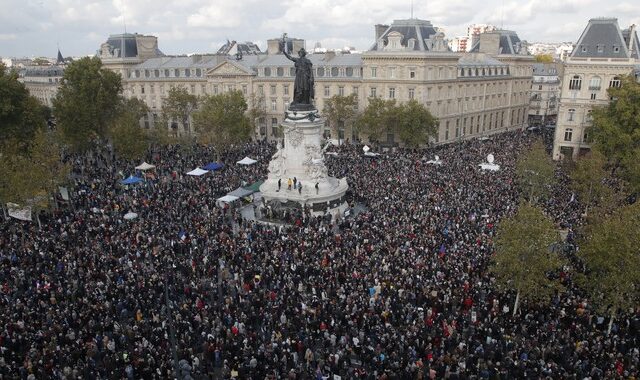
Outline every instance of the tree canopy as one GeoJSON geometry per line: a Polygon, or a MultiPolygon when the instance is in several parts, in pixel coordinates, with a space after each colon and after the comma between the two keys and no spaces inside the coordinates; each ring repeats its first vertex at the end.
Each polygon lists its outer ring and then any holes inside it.
{"type": "Polygon", "coordinates": [[[61,85],[53,102],[54,114],[57,120],[57,125],[65,142],[69,144],[72,149],[81,151],[90,147],[92,140],[96,137],[105,137],[112,122],[116,117],[122,89],[121,78],[118,74],[103,68],[101,60],[96,57],[91,58],[85,57],[72,63],[66,68],[61,85]]]}
{"type": "Polygon", "coordinates": [[[224,152],[233,144],[244,142],[250,139],[253,131],[248,117],[246,113],[247,109],[247,104],[244,97],[240,91],[232,91],[221,94],[204,97],[201,102],[199,108],[193,115],[194,124],[198,139],[201,143],[213,145],[217,152],[224,152]]]}
{"type": "Polygon", "coordinates": [[[357,108],[358,102],[356,93],[348,96],[335,95],[325,101],[323,109],[323,115],[329,123],[330,128],[337,130],[346,128],[347,126],[352,127],[357,115],[357,108]]]}
{"type": "Polygon", "coordinates": [[[592,111],[593,121],[593,126],[587,131],[592,147],[602,152],[611,165],[620,171],[621,177],[628,181],[632,192],[640,192],[640,85],[631,74],[620,78],[621,87],[612,87],[608,88],[608,94],[612,99],[608,106],[596,108],[592,111]]]}
{"type": "Polygon", "coordinates": [[[584,261],[587,267],[587,273],[582,285],[589,291],[592,301],[601,312],[609,311],[614,316],[619,309],[625,309],[636,307],[640,301],[640,242],[640,202],[619,209],[590,231],[582,243],[578,254],[584,261]]]}
{"type": "Polygon", "coordinates": [[[535,55],[535,61],[539,63],[550,63],[554,62],[554,59],[552,55],[550,54],[537,54],[539,55],[535,55]]]}
{"type": "MultiPolygon", "coordinates": [[[[551,248],[553,243],[557,242],[559,237],[551,220],[539,208],[526,204],[521,204],[516,214],[501,221],[498,227],[495,243],[495,253],[490,271],[495,275],[498,287],[504,290],[514,289],[518,294],[517,299],[522,298],[535,301],[548,299],[560,285],[558,281],[550,279],[549,274],[563,266],[563,261],[551,248]]],[[[517,310],[517,300],[514,308],[514,315],[517,310]]]]}
{"type": "Polygon", "coordinates": [[[530,203],[535,203],[538,198],[547,194],[550,187],[554,180],[554,165],[550,157],[547,153],[541,140],[537,140],[532,146],[530,150],[518,158],[516,165],[516,178],[521,190],[530,203]]]}
{"type": "Polygon", "coordinates": [[[140,119],[150,111],[145,103],[135,97],[130,99],[123,99],[119,107],[119,112],[110,129],[110,136],[115,150],[118,155],[128,159],[134,159],[139,158],[143,155],[151,140],[149,134],[140,127],[140,119]]]}
{"type": "Polygon", "coordinates": [[[15,139],[20,143],[29,143],[37,130],[46,127],[46,109],[37,99],[30,95],[24,84],[19,82],[17,72],[13,71],[7,71],[4,65],[0,62],[0,140],[5,141],[9,139],[15,139]]]}
{"type": "Polygon", "coordinates": [[[400,115],[396,130],[401,141],[408,147],[418,147],[428,143],[430,137],[435,136],[437,132],[437,120],[423,105],[412,99],[408,102],[400,105],[399,115],[400,115]]]}
{"type": "Polygon", "coordinates": [[[180,122],[184,126],[185,130],[190,131],[189,118],[198,105],[198,97],[189,93],[185,87],[171,87],[167,93],[167,97],[163,99],[162,112],[165,125],[166,125],[173,120],[180,122]]]}

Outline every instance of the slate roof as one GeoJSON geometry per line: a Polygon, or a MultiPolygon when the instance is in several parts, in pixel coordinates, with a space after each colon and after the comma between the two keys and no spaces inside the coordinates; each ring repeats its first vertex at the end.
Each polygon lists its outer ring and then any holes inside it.
{"type": "MultiPolygon", "coordinates": [[[[138,56],[136,37],[137,34],[127,33],[123,33],[125,34],[110,35],[106,43],[110,45],[114,50],[118,48],[118,54],[117,58],[134,58],[138,56]]],[[[158,49],[156,49],[156,55],[160,56],[165,55],[158,49]]]]}
{"type": "MultiPolygon", "coordinates": [[[[595,18],[589,20],[587,26],[580,37],[570,57],[587,57],[610,58],[631,58],[623,33],[620,29],[616,18],[595,18]]],[[[634,55],[637,56],[637,48],[634,55]]],[[[634,36],[637,41],[637,34],[634,36]]]]}
{"type": "MultiPolygon", "coordinates": [[[[500,33],[499,46],[499,54],[514,55],[521,54],[522,42],[515,31],[505,30],[496,30],[488,33],[500,33]]],[[[480,48],[480,42],[481,38],[478,38],[478,40],[473,46],[469,52],[479,52],[480,48]]]]}
{"type": "MultiPolygon", "coordinates": [[[[631,58],[640,59],[640,40],[636,31],[634,29],[633,38],[634,36],[635,40],[633,43],[631,53],[630,51],[630,56],[631,58]]],[[[626,29],[622,31],[622,33],[626,46],[629,46],[631,31],[630,29],[626,29]]]]}
{"type": "MultiPolygon", "coordinates": [[[[327,55],[320,53],[322,54],[308,54],[307,56],[314,66],[361,66],[362,64],[361,54],[337,54],[327,61],[327,55]]],[[[256,62],[251,65],[253,67],[278,66],[283,67],[293,66],[293,62],[291,61],[282,54],[272,54],[274,55],[269,55],[265,58],[256,62]]],[[[244,63],[245,57],[239,62],[244,63]]]]}
{"type": "Polygon", "coordinates": [[[207,55],[203,56],[194,55],[190,56],[167,56],[151,58],[133,67],[137,69],[152,69],[169,68],[173,69],[178,68],[211,68],[216,66],[221,62],[226,59],[226,56],[216,55],[207,55]]]}
{"type": "Polygon", "coordinates": [[[391,32],[397,32],[403,35],[401,43],[404,47],[408,46],[408,41],[415,38],[416,42],[413,48],[414,51],[427,51],[431,50],[430,44],[425,41],[437,33],[430,21],[415,19],[408,19],[406,20],[394,20],[393,22],[384,32],[371,48],[370,51],[382,51],[384,46],[379,46],[379,41],[386,43],[391,32]]]}
{"type": "Polygon", "coordinates": [[[508,65],[489,56],[485,54],[479,53],[470,53],[462,56],[458,61],[458,67],[485,66],[498,66],[507,67],[508,65]]]}

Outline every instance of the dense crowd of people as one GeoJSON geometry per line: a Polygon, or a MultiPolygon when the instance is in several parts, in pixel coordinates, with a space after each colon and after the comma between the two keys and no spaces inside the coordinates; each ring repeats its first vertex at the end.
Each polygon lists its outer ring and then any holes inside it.
{"type": "Polygon", "coordinates": [[[497,292],[489,269],[497,223],[517,209],[521,195],[514,181],[515,160],[533,141],[532,135],[512,131],[484,141],[472,140],[421,150],[388,152],[374,158],[363,156],[361,145],[341,145],[326,160],[331,176],[348,178],[350,203],[365,209],[354,216],[339,219],[299,212],[286,224],[266,224],[241,218],[239,211],[218,206],[215,199],[238,187],[264,178],[274,146],[260,141],[231,149],[220,158],[226,167],[198,178],[184,175],[187,171],[216,159],[214,152],[204,147],[162,149],[149,153],[145,160],[157,166],[142,184],[126,187],[118,183],[137,163],[119,160],[106,148],[88,155],[72,157],[74,185],[69,204],[41,217],[42,226],[9,218],[0,223],[0,379],[162,379],[166,378],[319,379],[474,379],[582,379],[637,378],[639,370],[640,315],[634,310],[614,321],[612,333],[606,334],[607,319],[597,314],[570,278],[575,268],[573,229],[581,223],[581,208],[566,189],[567,177],[559,170],[559,182],[543,205],[558,227],[569,231],[564,253],[571,259],[561,278],[567,288],[545,304],[524,303],[516,315],[511,312],[516,294],[497,292]],[[480,171],[478,165],[491,152],[502,169],[496,172],[480,171]],[[258,160],[257,165],[241,166],[234,163],[246,155],[258,160]],[[139,217],[128,221],[123,216],[134,211],[139,217]],[[442,165],[427,163],[437,154],[442,165]]]}

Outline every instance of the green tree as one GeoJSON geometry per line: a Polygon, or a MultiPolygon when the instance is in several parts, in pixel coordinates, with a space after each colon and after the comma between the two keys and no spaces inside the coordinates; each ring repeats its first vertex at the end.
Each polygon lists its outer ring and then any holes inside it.
{"type": "Polygon", "coordinates": [[[631,74],[621,77],[621,87],[612,87],[608,89],[608,94],[612,99],[608,106],[596,108],[592,111],[593,125],[588,131],[588,135],[593,147],[602,152],[614,169],[619,169],[622,178],[629,182],[630,190],[634,192],[640,192],[640,85],[631,74]]]}
{"type": "Polygon", "coordinates": [[[3,205],[9,202],[31,206],[36,215],[38,210],[48,209],[53,205],[49,201],[57,191],[57,186],[64,183],[68,178],[71,167],[61,161],[61,150],[54,137],[53,133],[40,128],[36,133],[28,150],[15,140],[9,140],[0,147],[0,199],[3,205]],[[25,173],[25,168],[28,168],[28,173],[25,173]]]}
{"type": "Polygon", "coordinates": [[[576,162],[569,172],[571,183],[571,188],[577,193],[579,198],[585,205],[587,209],[595,202],[598,202],[603,197],[608,198],[610,190],[603,182],[608,175],[607,171],[604,168],[606,161],[605,157],[596,149],[593,150],[576,162]]]}
{"type": "Polygon", "coordinates": [[[353,124],[357,116],[357,108],[358,102],[356,93],[348,96],[334,95],[325,102],[323,109],[323,115],[328,122],[331,129],[337,132],[339,137],[342,130],[342,139],[344,139],[346,126],[350,127],[351,131],[351,135],[353,135],[353,124]]]}
{"type": "Polygon", "coordinates": [[[117,154],[127,159],[136,159],[141,157],[144,153],[150,142],[150,135],[140,127],[140,119],[150,111],[145,103],[135,97],[131,99],[123,99],[120,107],[120,111],[110,130],[110,136],[115,150],[117,154]]]}
{"type": "Polygon", "coordinates": [[[541,197],[548,193],[548,191],[554,180],[554,165],[549,155],[547,154],[542,141],[538,140],[532,146],[530,150],[518,158],[516,165],[516,178],[518,183],[524,194],[528,194],[527,197],[529,203],[533,204],[541,197]]]}
{"type": "Polygon", "coordinates": [[[232,91],[221,94],[205,97],[202,101],[198,110],[193,115],[194,124],[197,134],[199,142],[212,145],[219,154],[224,152],[234,144],[244,142],[250,139],[252,134],[252,126],[246,113],[247,107],[245,99],[240,91],[232,91]]]}
{"type": "Polygon", "coordinates": [[[368,99],[368,104],[363,113],[358,118],[356,124],[358,132],[361,132],[367,135],[370,141],[378,141],[386,131],[391,131],[396,124],[400,117],[400,113],[398,108],[394,99],[386,100],[376,97],[372,97],[368,99]]]}
{"type": "Polygon", "coordinates": [[[400,139],[406,146],[416,148],[424,145],[429,142],[429,138],[435,136],[437,132],[437,119],[420,103],[413,99],[406,103],[401,105],[399,112],[400,117],[396,129],[400,139]]]}
{"type": "MultiPolygon", "coordinates": [[[[253,131],[258,134],[257,130],[263,126],[266,130],[265,119],[267,114],[266,111],[265,100],[263,95],[257,95],[253,94],[250,100],[250,106],[248,111],[248,115],[253,131]]],[[[267,132],[265,129],[265,135],[267,132]]]]}
{"type": "Polygon", "coordinates": [[[539,63],[553,63],[554,61],[554,59],[552,55],[550,54],[537,54],[539,55],[535,55],[535,61],[539,63]]]}
{"type": "Polygon", "coordinates": [[[7,71],[4,65],[0,62],[0,140],[4,141],[15,138],[20,142],[29,142],[33,137],[37,130],[46,127],[46,118],[45,109],[38,100],[30,95],[24,84],[18,81],[18,75],[16,71],[7,71]]]}
{"type": "Polygon", "coordinates": [[[167,125],[173,121],[178,122],[182,124],[186,132],[191,132],[191,128],[189,123],[189,119],[198,104],[198,97],[195,95],[189,94],[186,88],[182,87],[172,87],[168,92],[166,97],[163,101],[162,112],[164,125],[167,125]]]}
{"type": "Polygon", "coordinates": [[[624,311],[637,306],[640,301],[640,244],[640,202],[619,209],[602,222],[590,229],[581,245],[578,254],[584,261],[587,267],[586,275],[583,279],[582,284],[589,292],[591,296],[591,302],[602,312],[609,312],[610,316],[609,333],[616,314],[620,310],[624,311]]]}
{"type": "Polygon", "coordinates": [[[106,136],[109,127],[116,117],[122,89],[121,78],[118,74],[102,68],[102,61],[96,57],[91,58],[85,57],[72,63],[66,68],[61,85],[53,102],[54,114],[57,120],[57,125],[65,142],[69,144],[73,150],[82,151],[90,148],[93,138],[106,136]]]}
{"type": "Polygon", "coordinates": [[[516,298],[513,309],[513,314],[516,314],[520,298],[533,301],[540,301],[548,299],[560,286],[559,281],[550,279],[549,274],[560,268],[563,264],[563,260],[551,250],[552,244],[558,241],[559,237],[552,222],[539,208],[526,204],[521,204],[516,214],[501,221],[498,227],[495,243],[495,253],[490,270],[495,277],[497,286],[503,291],[516,290],[516,298]]]}

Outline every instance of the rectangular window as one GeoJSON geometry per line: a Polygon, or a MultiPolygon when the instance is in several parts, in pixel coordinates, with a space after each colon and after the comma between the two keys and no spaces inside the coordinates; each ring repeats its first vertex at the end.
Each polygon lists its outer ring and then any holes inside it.
{"type": "Polygon", "coordinates": [[[390,89],[389,87],[389,99],[394,99],[395,97],[395,88],[391,87],[390,89]]]}
{"type": "Polygon", "coordinates": [[[278,123],[278,119],[277,118],[273,118],[272,117],[271,122],[272,127],[277,127],[278,123]]]}
{"type": "Polygon", "coordinates": [[[150,86],[150,94],[154,94],[155,93],[154,86],[152,83],[150,86]]]}
{"type": "Polygon", "coordinates": [[[372,78],[376,78],[377,76],[377,68],[375,67],[371,67],[371,76],[372,78]]]}
{"type": "Polygon", "coordinates": [[[324,95],[325,97],[329,97],[330,95],[330,87],[328,86],[324,86],[324,95]]]}
{"type": "Polygon", "coordinates": [[[258,88],[258,94],[260,95],[264,95],[264,87],[263,85],[259,85],[258,88]]]}
{"type": "Polygon", "coordinates": [[[408,91],[408,98],[410,99],[414,99],[414,95],[415,91],[413,88],[410,88],[408,91]]]}
{"type": "Polygon", "coordinates": [[[276,95],[276,87],[275,85],[271,85],[270,88],[270,95],[276,95]]]}
{"type": "Polygon", "coordinates": [[[445,141],[448,141],[449,139],[449,121],[446,121],[445,137],[445,141]]]}
{"type": "Polygon", "coordinates": [[[145,94],[145,88],[142,84],[140,87],[140,92],[141,94],[145,94]]]}
{"type": "Polygon", "coordinates": [[[370,97],[376,97],[377,95],[377,89],[374,87],[373,86],[370,90],[370,97]]]}
{"type": "Polygon", "coordinates": [[[565,128],[564,140],[565,142],[569,142],[572,141],[572,130],[571,128],[567,128],[566,130],[565,128]]]}
{"type": "Polygon", "coordinates": [[[595,93],[591,93],[590,98],[592,100],[596,100],[596,98],[597,94],[595,93]]]}
{"type": "Polygon", "coordinates": [[[340,96],[344,96],[344,88],[343,86],[339,86],[338,89],[338,95],[340,96]]]}
{"type": "Polygon", "coordinates": [[[289,95],[289,85],[284,85],[283,88],[284,95],[289,95]]]}
{"type": "Polygon", "coordinates": [[[394,67],[390,67],[389,70],[389,77],[392,79],[396,78],[396,68],[394,67]]]}
{"type": "Polygon", "coordinates": [[[242,85],[242,91],[243,95],[247,95],[247,85],[242,85]]]}
{"type": "Polygon", "coordinates": [[[568,112],[568,121],[572,121],[574,120],[575,110],[576,109],[569,109],[568,112]]]}
{"type": "Polygon", "coordinates": [[[277,101],[276,99],[272,99],[271,102],[271,111],[277,111],[277,101]]]}
{"type": "Polygon", "coordinates": [[[196,93],[195,86],[196,85],[192,85],[190,86],[191,94],[195,94],[196,93]]]}
{"type": "Polygon", "coordinates": [[[219,91],[218,89],[218,85],[214,85],[213,87],[213,91],[214,95],[218,95],[219,91]]]}
{"type": "Polygon", "coordinates": [[[413,69],[410,69],[409,76],[412,80],[413,79],[417,76],[416,75],[415,69],[411,68],[413,69]]]}

